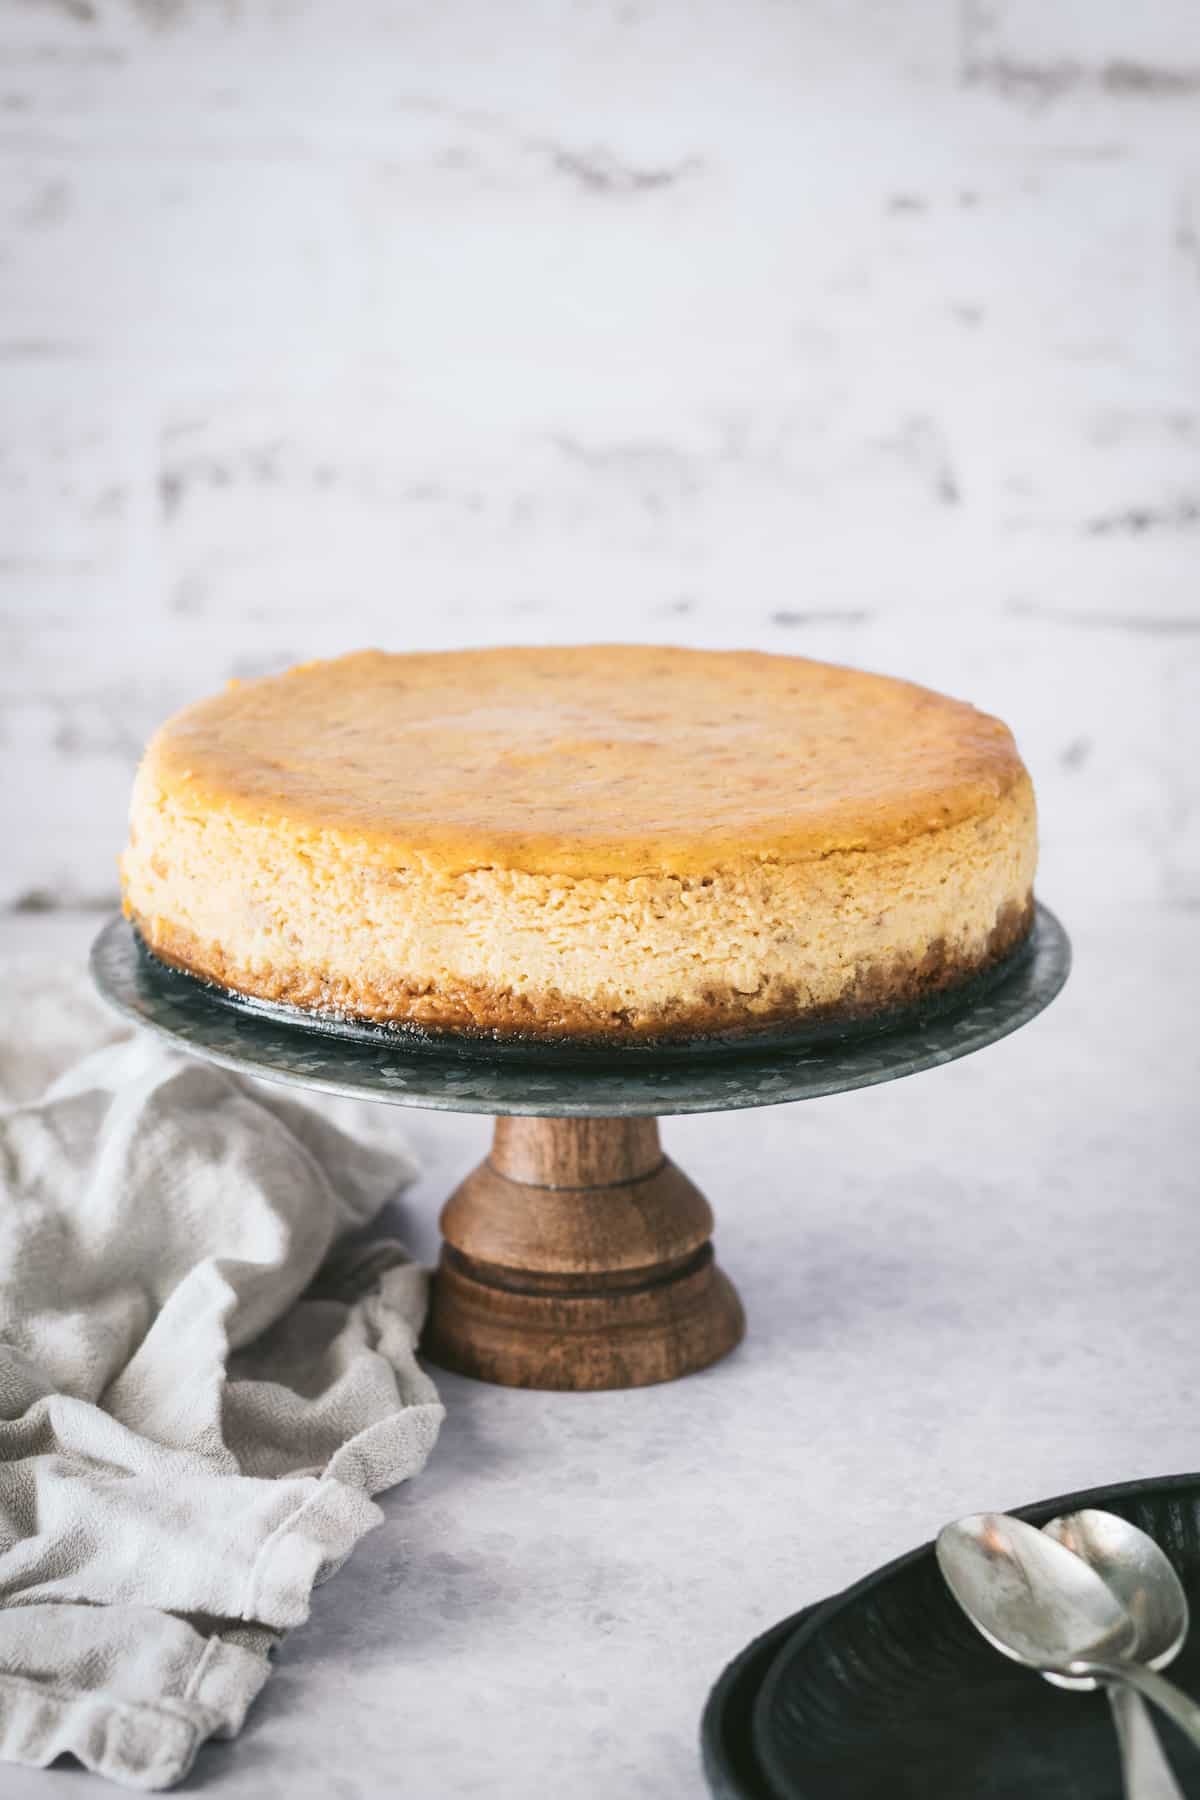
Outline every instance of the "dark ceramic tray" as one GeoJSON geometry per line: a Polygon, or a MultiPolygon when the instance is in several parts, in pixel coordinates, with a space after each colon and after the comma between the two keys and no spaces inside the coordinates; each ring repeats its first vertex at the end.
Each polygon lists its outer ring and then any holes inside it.
{"type": "Polygon", "coordinates": [[[762,1800],[770,1794],[751,1739],[754,1705],[772,1663],[792,1633],[821,1608],[816,1604],[800,1611],[760,1635],[728,1665],[710,1694],[702,1719],[701,1746],[706,1781],[715,1800],[762,1800]]]}
{"type": "MultiPolygon", "coordinates": [[[[877,1571],[844,1593],[796,1615],[755,1641],[724,1673],[705,1707],[701,1738],[709,1788],[720,1800],[1122,1800],[1114,1727],[1103,1695],[1065,1694],[992,1651],[963,1617],[941,1579],[930,1544],[877,1571]]],[[[1035,1525],[1082,1506],[1103,1507],[1131,1519],[1160,1542],[1180,1572],[1195,1615],[1200,1599],[1200,1474],[1090,1490],[1018,1510],[1035,1525]]],[[[1185,1796],[1200,1800],[1200,1752],[1165,1723],[1160,1733],[1185,1796]]],[[[1170,1673],[1186,1690],[1200,1693],[1200,1630],[1195,1630],[1170,1673]]]]}
{"type": "Polygon", "coordinates": [[[1013,1033],[1050,1004],[1065,982],[1070,966],[1070,942],[1054,915],[1040,905],[1026,944],[988,976],[979,992],[958,991],[955,1005],[920,1011],[866,1035],[767,1047],[757,1040],[694,1051],[621,1048],[573,1060],[555,1046],[525,1044],[517,1056],[471,1040],[411,1036],[385,1027],[347,1026],[296,1011],[234,1000],[223,991],[170,969],[146,952],[131,927],[119,917],[103,928],[92,949],[92,972],[100,992],[125,1016],[204,1058],[245,1073],[347,1095],[444,1110],[546,1116],[650,1116],[752,1107],[831,1094],[898,1078],[955,1060],[1013,1033]]]}

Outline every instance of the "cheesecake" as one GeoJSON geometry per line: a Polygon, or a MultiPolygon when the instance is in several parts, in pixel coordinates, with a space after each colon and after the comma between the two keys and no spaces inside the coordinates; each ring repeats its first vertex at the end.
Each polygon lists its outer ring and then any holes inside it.
{"type": "Polygon", "coordinates": [[[604,645],[400,654],[364,651],[228,687],[176,714],[151,739],[136,778],[121,869],[125,911],[153,956],[232,992],[320,1014],[492,1038],[642,1042],[862,1022],[952,990],[1003,960],[1030,931],[1037,841],[1033,787],[1006,725],[970,706],[905,681],[795,657],[741,651],[604,645]]]}

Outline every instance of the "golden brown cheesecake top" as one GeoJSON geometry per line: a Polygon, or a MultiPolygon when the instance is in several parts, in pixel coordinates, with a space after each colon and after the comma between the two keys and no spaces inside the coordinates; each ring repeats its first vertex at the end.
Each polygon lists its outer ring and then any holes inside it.
{"type": "Polygon", "coordinates": [[[982,814],[1026,776],[1008,728],[972,707],[906,682],[800,658],[759,653],[602,645],[404,654],[365,651],[240,684],[184,710],[158,731],[147,753],[146,774],[177,805],[265,824],[297,841],[329,835],[366,860],[393,867],[414,863],[450,875],[485,866],[572,877],[659,873],[701,875],[750,863],[803,861],[839,850],[883,848],[982,814]]]}

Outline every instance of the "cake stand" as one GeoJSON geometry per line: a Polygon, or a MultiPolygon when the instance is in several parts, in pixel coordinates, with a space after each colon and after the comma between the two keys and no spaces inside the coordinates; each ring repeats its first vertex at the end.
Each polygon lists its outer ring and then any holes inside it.
{"type": "Polygon", "coordinates": [[[122,918],[105,925],[92,950],[92,972],[100,992],[119,1012],[184,1050],[237,1072],[344,1096],[433,1109],[496,1115],[492,1152],[449,1198],[440,1219],[444,1240],[423,1347],[434,1363],[505,1385],[575,1390],[629,1387],[674,1379],[714,1362],[737,1345],[745,1325],[737,1293],[713,1260],[711,1209],[697,1187],[661,1151],[657,1120],[662,1115],[750,1108],[824,1096],[907,1076],[981,1049],[1024,1025],[1051,1002],[1068,976],[1071,948],[1059,921],[1040,904],[1030,938],[1003,963],[956,994],[907,1011],[866,1033],[769,1041],[599,1050],[481,1044],[329,1020],[232,997],[154,961],[122,918]]]}

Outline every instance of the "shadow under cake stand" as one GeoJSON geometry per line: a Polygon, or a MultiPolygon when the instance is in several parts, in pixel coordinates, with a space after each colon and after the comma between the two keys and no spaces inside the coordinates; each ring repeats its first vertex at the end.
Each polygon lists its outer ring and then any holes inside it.
{"type": "Polygon", "coordinates": [[[745,1327],[738,1295],[713,1258],[711,1207],[690,1179],[660,1149],[659,1116],[749,1108],[824,1096],[913,1074],[974,1052],[1020,1028],[1050,1003],[1068,977],[1070,944],[1056,917],[1039,904],[1030,938],[1002,964],[966,987],[853,1036],[769,1040],[596,1050],[451,1040],[309,1015],[233,996],[161,965],[120,917],[104,927],[92,948],[92,972],[100,992],[119,1012],[193,1054],[240,1073],[355,1098],[434,1109],[496,1115],[492,1152],[449,1198],[440,1220],[444,1238],[422,1349],[439,1365],[503,1385],[574,1390],[630,1387],[671,1380],[712,1363],[736,1347],[745,1327]]]}

